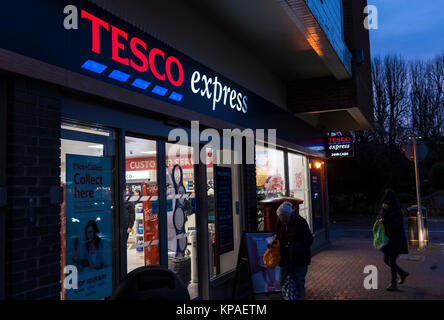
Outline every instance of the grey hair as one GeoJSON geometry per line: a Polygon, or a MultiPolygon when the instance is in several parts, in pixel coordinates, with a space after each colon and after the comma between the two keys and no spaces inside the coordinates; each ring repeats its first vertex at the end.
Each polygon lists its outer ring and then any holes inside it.
{"type": "Polygon", "coordinates": [[[285,201],[279,206],[276,213],[277,213],[277,216],[286,215],[286,216],[290,216],[293,210],[293,207],[291,203],[287,201],[285,201]]]}

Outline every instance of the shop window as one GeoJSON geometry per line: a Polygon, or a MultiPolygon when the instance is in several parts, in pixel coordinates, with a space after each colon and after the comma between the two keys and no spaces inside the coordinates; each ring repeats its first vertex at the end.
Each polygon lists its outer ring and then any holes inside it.
{"type": "Polygon", "coordinates": [[[240,178],[239,165],[224,163],[229,163],[229,161],[223,161],[222,156],[231,157],[233,163],[236,151],[215,152],[211,149],[207,149],[207,169],[208,203],[208,225],[209,245],[210,273],[211,277],[215,277],[222,274],[232,271],[236,268],[238,252],[242,234],[242,224],[240,178]]]}
{"type": "Polygon", "coordinates": [[[198,251],[196,221],[195,174],[193,152],[192,147],[166,143],[167,181],[167,214],[168,236],[168,268],[177,274],[184,284],[187,286],[191,299],[197,298],[199,294],[198,285],[198,277],[199,273],[198,264],[198,251]]]}
{"type": "Polygon", "coordinates": [[[159,233],[158,229],[159,221],[159,209],[157,175],[157,156],[156,141],[127,136],[125,140],[126,174],[125,202],[125,219],[123,228],[127,251],[127,271],[128,273],[137,268],[143,266],[155,266],[160,264],[159,259],[159,233]]]}
{"type": "MultiPolygon", "coordinates": [[[[271,149],[256,145],[256,173],[257,195],[258,201],[268,199],[275,198],[286,195],[285,176],[284,151],[275,149],[271,149]]],[[[258,207],[258,229],[263,231],[264,225],[264,216],[262,210],[258,207]]]]}
{"type": "Polygon", "coordinates": [[[304,201],[299,207],[299,212],[301,216],[305,218],[310,226],[310,212],[311,214],[310,206],[311,200],[310,196],[309,179],[309,170],[307,158],[303,155],[292,153],[288,153],[288,166],[289,188],[289,196],[301,199],[304,201]]]}
{"type": "Polygon", "coordinates": [[[64,192],[64,201],[61,206],[61,282],[62,286],[61,299],[71,300],[101,299],[112,295],[112,275],[113,267],[112,244],[113,239],[112,226],[112,219],[114,215],[114,197],[113,174],[114,152],[114,131],[70,123],[62,123],[61,134],[61,181],[64,192]]]}

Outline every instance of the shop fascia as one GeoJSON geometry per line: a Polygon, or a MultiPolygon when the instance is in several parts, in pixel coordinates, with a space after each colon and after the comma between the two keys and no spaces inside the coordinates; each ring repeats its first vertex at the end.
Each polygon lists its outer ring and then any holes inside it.
{"type": "Polygon", "coordinates": [[[191,121],[191,138],[186,129],[176,128],[170,131],[168,137],[168,141],[173,144],[168,153],[168,157],[173,158],[178,156],[183,157],[188,157],[189,153],[189,145],[193,146],[193,159],[199,159],[202,164],[207,164],[208,160],[208,150],[210,150],[215,157],[212,163],[219,164],[243,164],[243,159],[245,158],[245,164],[255,164],[255,146],[264,147],[266,140],[267,152],[265,156],[271,155],[276,147],[276,129],[256,129],[254,130],[249,128],[242,130],[238,128],[232,129],[222,129],[222,137],[217,129],[209,128],[200,131],[199,121],[191,121]],[[243,158],[243,152],[242,143],[244,138],[246,142],[245,155],[243,158]],[[222,153],[222,163],[216,155],[222,153]],[[199,153],[199,144],[205,144],[199,153]],[[231,155],[232,149],[235,153],[233,158],[231,155]],[[264,136],[267,131],[267,137],[264,136]]]}
{"type": "MultiPolygon", "coordinates": [[[[171,55],[167,56],[165,52],[159,48],[149,48],[147,42],[135,36],[130,37],[128,33],[80,8],[80,19],[90,20],[92,41],[91,51],[98,55],[102,54],[100,44],[101,36],[111,36],[111,58],[112,60],[128,67],[139,73],[144,74],[149,72],[153,77],[159,81],[168,83],[177,88],[181,88],[184,83],[184,68],[179,58],[171,55]],[[162,71],[159,70],[159,64],[155,64],[161,62],[162,71]]],[[[211,77],[195,69],[192,73],[189,83],[193,94],[198,95],[209,100],[212,104],[213,112],[218,104],[222,104],[242,113],[247,113],[248,108],[247,103],[248,97],[242,93],[220,82],[217,76],[211,77]]],[[[73,5],[69,5],[64,8],[65,17],[63,23],[65,30],[78,29],[78,8],[73,5]]]]}

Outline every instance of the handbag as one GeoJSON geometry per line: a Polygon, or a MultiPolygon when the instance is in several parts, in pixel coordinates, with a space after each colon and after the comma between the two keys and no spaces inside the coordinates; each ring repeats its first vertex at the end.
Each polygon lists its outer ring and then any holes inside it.
{"type": "Polygon", "coordinates": [[[381,220],[379,219],[374,223],[373,228],[373,245],[376,249],[381,250],[388,244],[389,240],[385,232],[385,229],[383,224],[381,220]]]}
{"type": "Polygon", "coordinates": [[[281,290],[282,294],[283,300],[297,300],[297,288],[296,283],[291,275],[291,270],[293,270],[293,259],[294,255],[293,250],[293,246],[289,244],[288,246],[289,258],[289,265],[286,267],[289,268],[289,273],[285,279],[281,290]]]}
{"type": "Polygon", "coordinates": [[[297,291],[296,284],[292,277],[289,275],[288,275],[285,280],[282,287],[282,294],[283,300],[296,300],[297,298],[297,291]]]}
{"type": "Polygon", "coordinates": [[[279,263],[281,259],[280,252],[280,244],[279,240],[274,240],[268,244],[268,247],[264,254],[263,258],[264,266],[268,269],[275,269],[276,267],[279,263]]]}

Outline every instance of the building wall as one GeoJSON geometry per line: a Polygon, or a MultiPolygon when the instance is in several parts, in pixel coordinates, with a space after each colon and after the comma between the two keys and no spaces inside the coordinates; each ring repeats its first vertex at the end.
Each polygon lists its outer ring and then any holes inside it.
{"type": "Polygon", "coordinates": [[[369,34],[369,30],[366,30],[363,25],[364,19],[364,9],[367,5],[367,0],[343,0],[344,16],[344,30],[345,40],[349,48],[362,48],[364,55],[364,62],[358,66],[353,58],[353,78],[356,90],[356,102],[362,112],[372,125],[374,121],[372,99],[373,99],[372,88],[371,63],[371,58],[369,34]]]}
{"type": "Polygon", "coordinates": [[[60,186],[60,101],[57,97],[56,89],[39,82],[17,78],[12,81],[8,95],[7,162],[8,205],[7,218],[6,271],[6,294],[8,299],[59,299],[60,293],[60,206],[51,206],[49,194],[50,186],[60,186]],[[33,205],[30,204],[30,198],[34,199],[33,205]]]}
{"type": "Polygon", "coordinates": [[[285,82],[275,75],[266,67],[255,58],[255,53],[247,50],[240,44],[234,41],[230,35],[209,20],[195,11],[182,1],[178,0],[150,1],[136,0],[131,2],[131,6],[126,2],[118,0],[91,0],[96,4],[153,36],[208,67],[216,71],[282,108],[286,109],[286,87],[285,82]]]}
{"type": "Polygon", "coordinates": [[[329,40],[332,46],[349,72],[351,72],[351,54],[346,45],[344,39],[343,19],[342,0],[305,0],[308,6],[329,40]]]}

